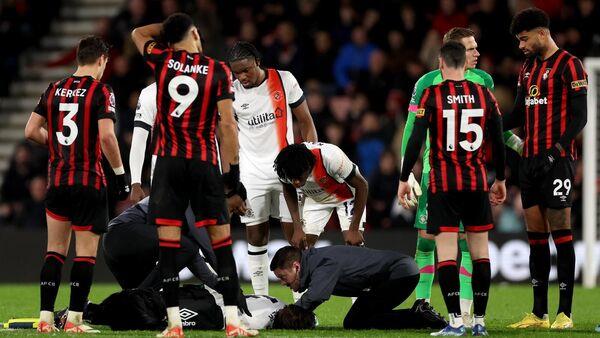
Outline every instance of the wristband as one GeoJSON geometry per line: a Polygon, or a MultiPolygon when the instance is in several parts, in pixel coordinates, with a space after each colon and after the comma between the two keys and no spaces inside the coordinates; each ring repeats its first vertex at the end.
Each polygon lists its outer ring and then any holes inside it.
{"type": "Polygon", "coordinates": [[[113,170],[116,176],[117,175],[121,175],[125,174],[125,170],[123,166],[121,166],[117,168],[113,168],[113,170]]]}

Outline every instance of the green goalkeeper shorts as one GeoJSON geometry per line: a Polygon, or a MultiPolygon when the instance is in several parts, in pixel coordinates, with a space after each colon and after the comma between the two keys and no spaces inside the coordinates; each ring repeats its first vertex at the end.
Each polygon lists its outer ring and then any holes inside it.
{"type": "MultiPolygon", "coordinates": [[[[414,228],[419,229],[426,231],[428,218],[427,205],[428,205],[427,200],[429,180],[429,171],[423,171],[421,179],[421,184],[422,196],[419,198],[417,210],[415,218],[414,228]]],[[[459,226],[459,231],[464,233],[464,228],[462,222],[461,222],[459,226]]]]}

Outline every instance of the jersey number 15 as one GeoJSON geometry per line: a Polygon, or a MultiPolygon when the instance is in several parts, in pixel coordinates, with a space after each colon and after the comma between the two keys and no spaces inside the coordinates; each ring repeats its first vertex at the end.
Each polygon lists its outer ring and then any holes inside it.
{"type": "MultiPolygon", "coordinates": [[[[476,123],[470,123],[470,117],[483,117],[484,113],[484,109],[462,109],[460,116],[460,133],[475,133],[475,139],[472,141],[464,140],[459,142],[459,145],[465,150],[470,152],[475,151],[480,148],[483,140],[483,131],[481,126],[476,123]]],[[[443,118],[446,119],[446,127],[447,131],[446,136],[446,151],[455,151],[456,133],[456,110],[452,109],[443,109],[443,118]]]]}

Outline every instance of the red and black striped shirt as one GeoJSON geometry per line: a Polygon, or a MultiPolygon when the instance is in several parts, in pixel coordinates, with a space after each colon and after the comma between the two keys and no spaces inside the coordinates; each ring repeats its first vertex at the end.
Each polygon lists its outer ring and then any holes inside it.
{"type": "Polygon", "coordinates": [[[110,86],[100,82],[89,76],[80,77],[72,76],[51,84],[41,96],[34,112],[45,118],[47,122],[49,154],[48,169],[48,186],[70,186],[75,185],[92,186],[98,189],[106,185],[105,179],[101,164],[102,156],[98,130],[98,120],[108,118],[115,121],[115,96],[110,86]]]}
{"type": "MultiPolygon", "coordinates": [[[[571,102],[572,98],[578,95],[585,95],[587,91],[587,75],[580,60],[564,50],[560,49],[546,60],[542,60],[536,56],[526,60],[519,75],[517,98],[515,114],[525,114],[518,119],[523,120],[525,136],[524,141],[523,157],[532,157],[543,154],[558,142],[565,133],[567,126],[573,117],[571,102]]],[[[563,148],[576,157],[575,139],[571,139],[563,148]]],[[[562,151],[561,156],[566,156],[568,152],[562,151]]]]}
{"type": "Polygon", "coordinates": [[[215,132],[218,119],[217,102],[224,99],[233,99],[231,74],[227,66],[223,63],[212,59],[200,53],[191,53],[164,48],[152,40],[145,44],[144,57],[148,65],[153,69],[157,85],[157,113],[153,130],[153,151],[155,155],[166,157],[180,157],[188,159],[198,159],[217,165],[217,150],[215,132]]]}
{"type": "Polygon", "coordinates": [[[432,193],[454,191],[488,191],[487,173],[484,156],[487,142],[492,142],[499,149],[496,161],[497,179],[504,180],[504,155],[502,141],[502,124],[500,111],[493,95],[487,88],[466,80],[458,81],[447,80],[437,85],[428,87],[421,98],[416,115],[415,125],[407,150],[402,175],[406,180],[415,162],[427,129],[429,130],[430,151],[428,160],[431,166],[429,186],[432,193]]]}

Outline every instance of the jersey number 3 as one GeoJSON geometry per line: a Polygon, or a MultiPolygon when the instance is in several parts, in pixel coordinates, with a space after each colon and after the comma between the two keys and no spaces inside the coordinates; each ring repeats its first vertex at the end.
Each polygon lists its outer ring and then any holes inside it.
{"type": "Polygon", "coordinates": [[[173,101],[174,101],[180,104],[171,112],[171,116],[179,118],[186,111],[196,98],[199,91],[198,83],[191,77],[186,75],[178,75],[171,80],[168,85],[168,90],[169,94],[173,101]],[[184,90],[185,94],[180,94],[178,88],[182,85],[187,86],[187,90],[184,90]]]}
{"type": "Polygon", "coordinates": [[[59,103],[59,110],[62,112],[69,112],[63,119],[63,132],[65,127],[69,128],[69,136],[65,136],[62,131],[56,133],[57,139],[60,144],[66,146],[70,146],[75,140],[78,134],[78,128],[76,124],[73,119],[78,111],[79,105],[76,103],[59,103]]]}
{"type": "MultiPolygon", "coordinates": [[[[481,126],[476,123],[470,123],[470,117],[483,117],[484,113],[484,109],[462,109],[460,116],[461,116],[460,123],[460,132],[465,134],[470,133],[475,133],[475,139],[472,141],[464,140],[459,142],[459,145],[465,150],[470,152],[475,151],[480,148],[483,140],[483,131],[481,126]]],[[[447,120],[446,124],[447,128],[446,139],[446,151],[453,151],[456,149],[455,145],[456,139],[456,118],[455,120],[456,112],[454,109],[443,109],[443,118],[447,120]]]]}

